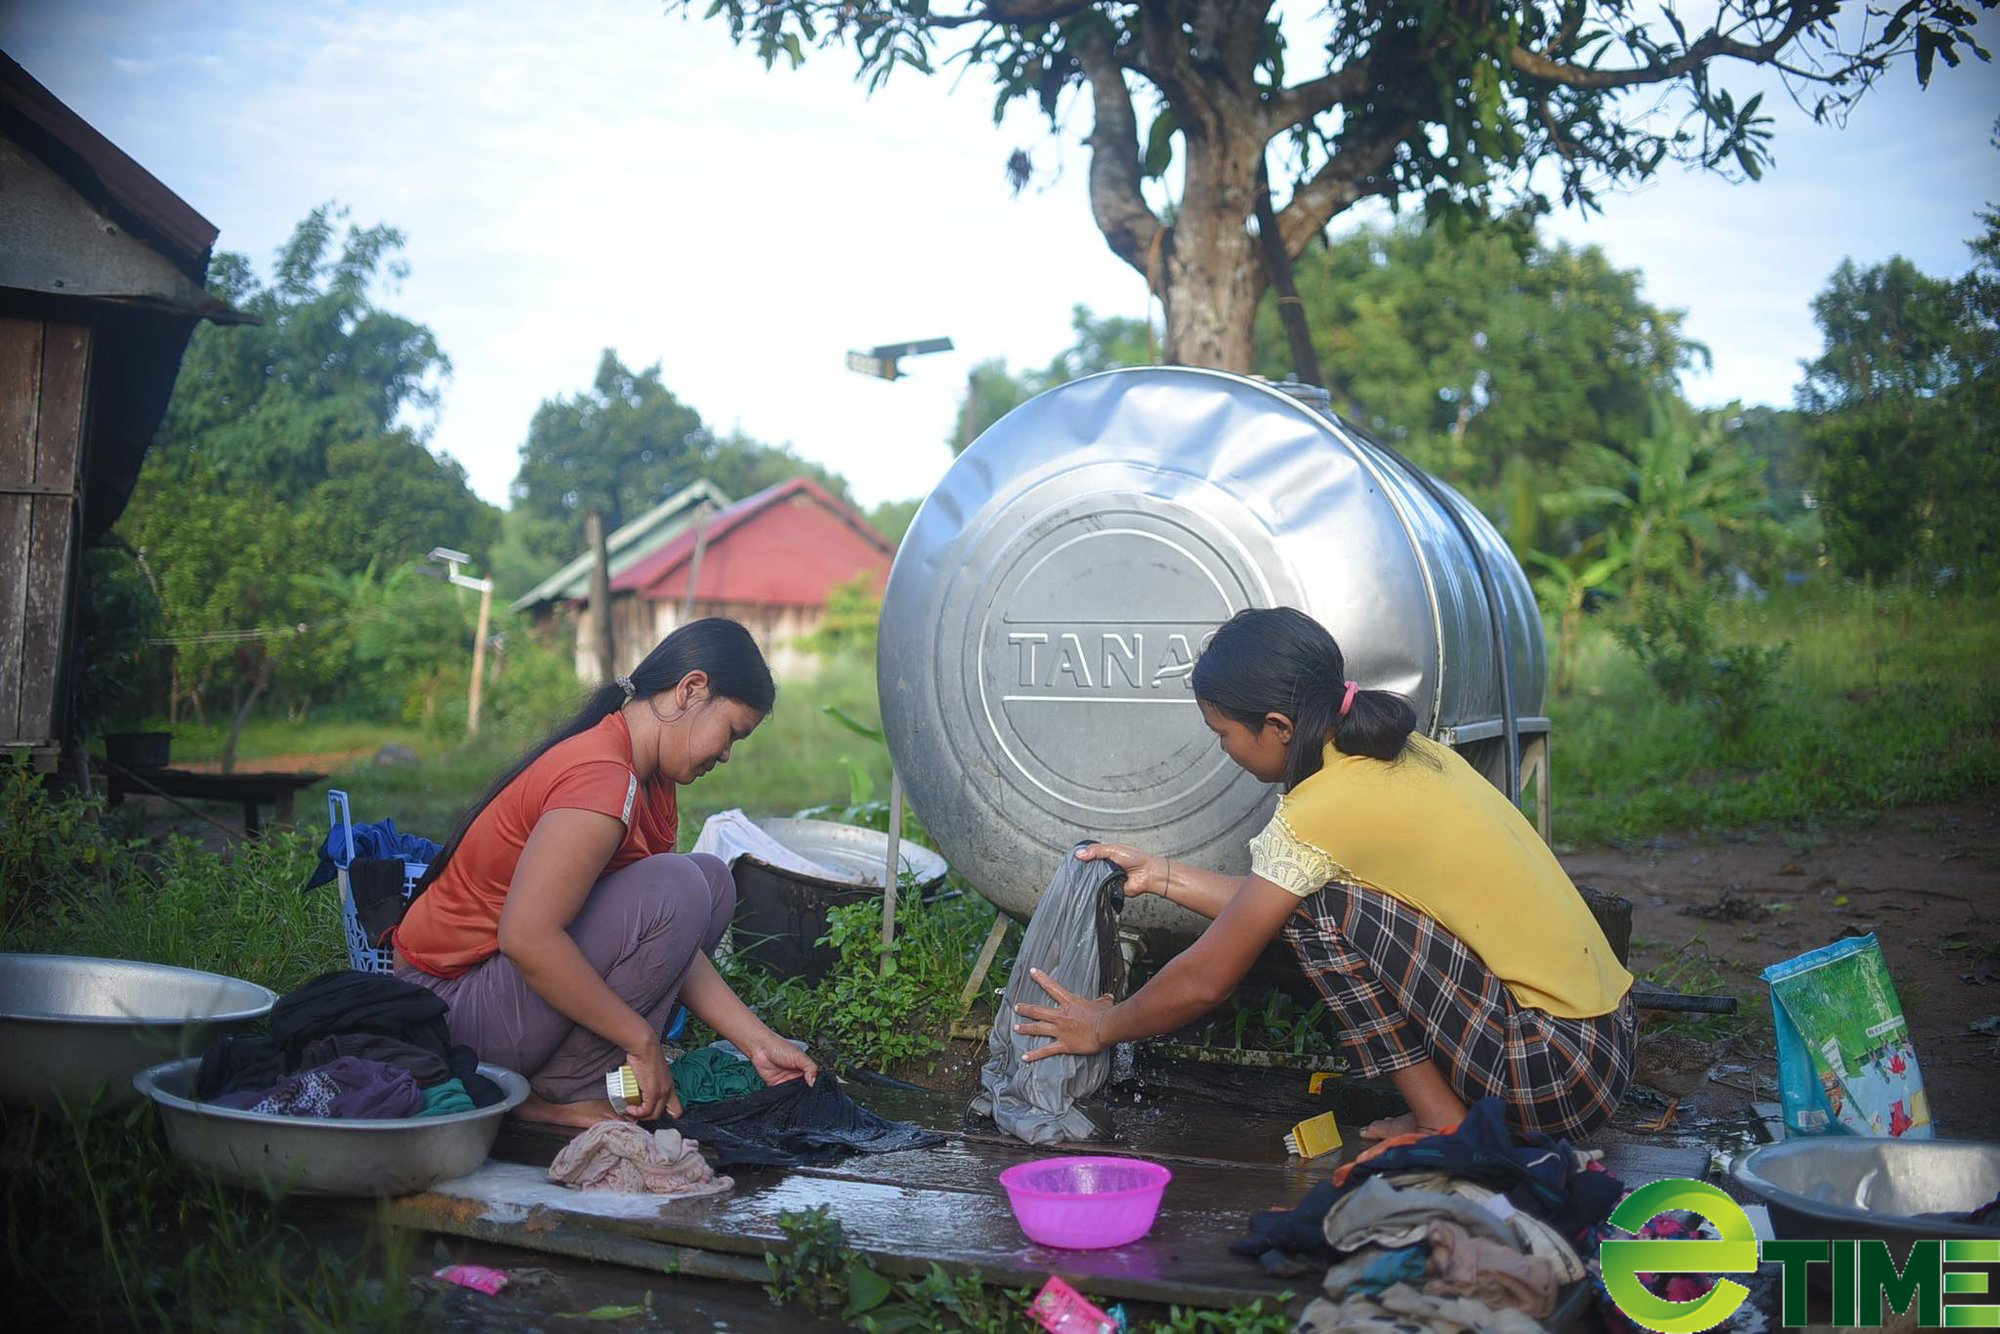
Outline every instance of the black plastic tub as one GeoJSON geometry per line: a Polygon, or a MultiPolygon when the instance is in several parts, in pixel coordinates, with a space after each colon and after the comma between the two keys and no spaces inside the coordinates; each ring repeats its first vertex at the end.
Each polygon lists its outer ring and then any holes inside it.
{"type": "MultiPolygon", "coordinates": [[[[838,957],[832,947],[816,943],[828,932],[828,912],[834,907],[880,899],[888,837],[878,831],[824,821],[774,819],[760,822],[765,831],[802,856],[852,878],[823,878],[776,867],[749,855],[738,856],[732,867],[738,898],[731,931],[734,950],[781,977],[800,977],[816,983],[830,972],[838,957]]],[[[947,868],[936,852],[906,841],[899,851],[906,886],[914,879],[919,898],[928,903],[943,895],[947,868]]]]}

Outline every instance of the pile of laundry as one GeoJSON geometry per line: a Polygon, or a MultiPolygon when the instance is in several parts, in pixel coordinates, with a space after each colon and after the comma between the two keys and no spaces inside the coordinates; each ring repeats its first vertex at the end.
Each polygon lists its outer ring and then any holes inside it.
{"type": "Polygon", "coordinates": [[[669,1065],[684,1112],[640,1124],[616,1117],[593,1124],[558,1152],[549,1169],[549,1180],[575,1189],[673,1197],[704,1195],[730,1189],[734,1180],[714,1169],[821,1163],[854,1153],[873,1154],[929,1147],[944,1141],[943,1135],[882,1117],[855,1102],[832,1073],[822,1071],[812,1085],[799,1078],[766,1087],[754,1067],[730,1042],[722,1041],[678,1055],[669,1065]]]}
{"type": "Polygon", "coordinates": [[[1296,1327],[1305,1334],[1389,1330],[1441,1334],[1464,1330],[1532,1333],[1554,1311],[1563,1288],[1588,1276],[1586,1261],[1603,1222],[1623,1194],[1622,1184],[1603,1170],[1597,1155],[1542,1136],[1515,1137],[1504,1124],[1505,1103],[1489,1098],[1475,1105],[1450,1133],[1396,1139],[1368,1159],[1344,1165],[1331,1180],[1315,1186],[1294,1209],[1259,1213],[1233,1248],[1281,1277],[1324,1271],[1323,1296],[1309,1304],[1296,1327]]]}
{"type": "Polygon", "coordinates": [[[423,988],[386,975],[342,970],[326,974],[278,1000],[269,1015],[267,1036],[220,1036],[205,1049],[195,1082],[196,1097],[221,1106],[267,1114],[315,1118],[390,1119],[437,1116],[474,1110],[501,1101],[502,1089],[477,1071],[477,1058],[470,1048],[451,1044],[444,1001],[423,988]]]}

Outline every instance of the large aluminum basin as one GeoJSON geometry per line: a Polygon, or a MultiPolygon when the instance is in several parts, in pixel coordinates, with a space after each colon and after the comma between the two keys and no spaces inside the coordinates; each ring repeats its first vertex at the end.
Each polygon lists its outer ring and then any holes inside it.
{"type": "Polygon", "coordinates": [[[192,1089],[199,1059],[171,1061],[142,1071],[133,1079],[136,1089],[156,1103],[173,1153],[189,1166],[234,1184],[260,1190],[274,1198],[289,1194],[360,1197],[398,1196],[423,1191],[436,1182],[470,1174],[487,1158],[504,1115],[522,1103],[529,1093],[527,1081],[515,1072],[481,1062],[479,1071],[502,1087],[502,1101],[473,1111],[435,1116],[376,1120],[291,1117],[235,1109],[193,1100],[192,1089]]]}
{"type": "Polygon", "coordinates": [[[115,959],[0,953],[0,1104],[46,1111],[120,1108],[138,1101],[130,1081],[140,1070],[169,1058],[198,1053],[216,1033],[247,1027],[266,1017],[277,998],[274,992],[251,982],[192,969],[115,959]]]}

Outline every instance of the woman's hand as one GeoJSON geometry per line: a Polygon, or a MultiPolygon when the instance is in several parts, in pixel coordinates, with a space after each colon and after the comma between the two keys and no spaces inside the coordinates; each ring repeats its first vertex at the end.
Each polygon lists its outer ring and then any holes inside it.
{"type": "Polygon", "coordinates": [[[1171,864],[1166,858],[1124,845],[1103,843],[1095,843],[1077,850],[1075,855],[1080,860],[1109,860],[1126,872],[1125,892],[1128,896],[1149,893],[1167,897],[1171,864]]]}
{"type": "Polygon", "coordinates": [[[815,1084],[818,1071],[816,1063],[805,1053],[789,1042],[774,1036],[770,1042],[752,1048],[746,1053],[756,1071],[768,1087],[803,1077],[809,1086],[815,1084]]]}
{"type": "Polygon", "coordinates": [[[676,1089],[671,1071],[661,1046],[656,1039],[643,1045],[639,1050],[626,1052],[628,1063],[633,1067],[640,1089],[640,1102],[627,1107],[623,1114],[637,1121],[651,1120],[663,1114],[675,1117],[682,1115],[684,1108],[676,1089]]]}
{"type": "Polygon", "coordinates": [[[1102,1021],[1113,1005],[1113,998],[1107,993],[1094,1000],[1083,998],[1063,988],[1039,969],[1031,969],[1030,975],[1056,1003],[1053,1007],[1022,1004],[1017,1006],[1017,1013],[1031,1022],[1015,1024],[1014,1031],[1020,1034],[1051,1037],[1053,1041],[1023,1054],[1023,1060],[1030,1062],[1059,1054],[1088,1055],[1102,1051],[1106,1045],[1101,1036],[1102,1021]]]}

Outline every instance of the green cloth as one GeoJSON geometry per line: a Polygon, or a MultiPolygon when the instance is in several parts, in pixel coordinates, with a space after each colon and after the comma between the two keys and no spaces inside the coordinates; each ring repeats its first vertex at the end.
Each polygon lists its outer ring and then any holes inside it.
{"type": "Polygon", "coordinates": [[[438,1116],[475,1110],[475,1106],[460,1079],[453,1078],[423,1090],[424,1103],[422,1109],[412,1114],[416,1117],[438,1116]]]}
{"type": "Polygon", "coordinates": [[[764,1087],[762,1079],[748,1060],[710,1045],[682,1055],[670,1064],[675,1086],[684,1105],[706,1104],[741,1096],[764,1087]]]}

